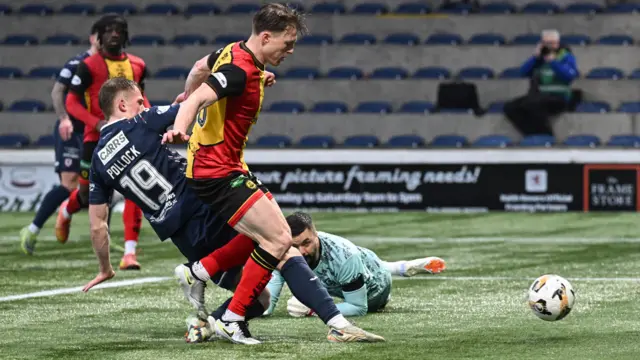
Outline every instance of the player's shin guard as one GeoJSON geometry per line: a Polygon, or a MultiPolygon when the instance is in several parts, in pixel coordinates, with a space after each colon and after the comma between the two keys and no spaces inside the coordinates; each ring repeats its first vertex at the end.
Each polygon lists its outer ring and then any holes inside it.
{"type": "Polygon", "coordinates": [[[247,310],[254,301],[255,301],[265,288],[271,277],[271,274],[278,264],[279,260],[260,247],[257,247],[251,254],[250,258],[246,262],[240,282],[237,287],[232,300],[222,319],[224,321],[239,321],[244,320],[247,310]]]}
{"type": "Polygon", "coordinates": [[[289,259],[283,266],[280,272],[292,293],[300,302],[314,311],[322,320],[325,324],[340,313],[333,300],[326,289],[321,283],[306,262],[302,256],[296,256],[289,259]]]}
{"type": "Polygon", "coordinates": [[[59,185],[50,190],[45,196],[39,208],[33,221],[33,224],[39,228],[42,228],[44,224],[58,208],[62,203],[66,199],[70,196],[69,190],[63,186],[59,185]]]}

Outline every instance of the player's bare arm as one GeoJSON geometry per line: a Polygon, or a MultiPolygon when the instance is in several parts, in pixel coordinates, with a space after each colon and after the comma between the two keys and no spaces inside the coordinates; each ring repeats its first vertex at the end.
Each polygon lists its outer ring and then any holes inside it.
{"type": "Polygon", "coordinates": [[[93,287],[114,277],[115,273],[110,262],[110,241],[107,222],[109,209],[107,204],[93,205],[89,205],[89,213],[92,245],[99,262],[99,273],[95,278],[85,285],[82,291],[86,292],[93,287]]]}
{"type": "Polygon", "coordinates": [[[201,84],[196,91],[183,102],[177,114],[173,129],[166,132],[163,136],[162,143],[168,143],[175,144],[187,142],[189,139],[189,135],[187,135],[187,130],[194,121],[198,112],[201,109],[214,103],[218,100],[218,95],[209,85],[201,84]]]}
{"type": "Polygon", "coordinates": [[[56,81],[52,89],[51,95],[53,106],[57,116],[60,121],[58,129],[62,140],[67,141],[71,137],[73,130],[73,126],[71,121],[65,109],[65,92],[67,91],[67,87],[63,84],[56,81]]]}
{"type": "Polygon", "coordinates": [[[186,80],[185,85],[184,97],[187,98],[207,79],[211,72],[211,67],[208,65],[210,54],[209,54],[195,62],[186,80]]]}

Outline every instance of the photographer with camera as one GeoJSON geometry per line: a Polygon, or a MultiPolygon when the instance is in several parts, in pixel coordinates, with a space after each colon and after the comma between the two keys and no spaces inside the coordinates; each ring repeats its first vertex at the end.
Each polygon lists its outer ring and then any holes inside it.
{"type": "Polygon", "coordinates": [[[536,135],[540,134],[553,135],[552,127],[549,122],[550,117],[566,111],[572,95],[571,84],[579,75],[575,57],[568,47],[561,45],[559,32],[555,30],[546,30],[542,32],[542,41],[537,46],[533,55],[523,63],[520,69],[522,75],[530,78],[530,86],[527,94],[506,103],[504,107],[504,113],[511,123],[524,135],[536,135]]]}

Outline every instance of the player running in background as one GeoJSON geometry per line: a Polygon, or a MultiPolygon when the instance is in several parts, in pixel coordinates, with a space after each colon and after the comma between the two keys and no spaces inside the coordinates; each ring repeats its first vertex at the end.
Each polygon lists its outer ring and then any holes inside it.
{"type": "MultiPolygon", "coordinates": [[[[68,200],[61,205],[56,222],[56,235],[58,241],[65,242],[68,238],[72,215],[88,205],[89,189],[89,183],[88,179],[92,156],[98,140],[101,127],[106,123],[98,102],[98,94],[101,86],[110,78],[123,77],[137,82],[144,91],[144,81],[147,74],[146,65],[142,59],[123,51],[129,41],[128,32],[128,25],[125,19],[118,15],[106,15],[97,22],[98,36],[100,44],[99,52],[87,58],[79,64],[75,74],[71,81],[70,92],[66,100],[67,111],[74,117],[85,123],[81,171],[80,188],[72,192],[68,200]]],[[[140,269],[140,265],[137,261],[136,250],[142,218],[142,211],[132,202],[126,199],[123,216],[125,243],[125,253],[121,260],[120,265],[121,270],[132,269],[136,270],[140,269]]],[[[149,107],[148,100],[144,97],[145,106],[149,107]]]]}
{"type": "Polygon", "coordinates": [[[58,208],[78,186],[78,175],[80,171],[80,159],[84,126],[82,122],[70,118],[65,109],[65,99],[70,86],[71,79],[79,63],[98,51],[97,31],[97,23],[92,26],[89,38],[91,46],[88,50],[73,57],[66,62],[57,77],[51,93],[52,101],[58,120],[54,127],[55,149],[55,171],[59,174],[60,184],[51,189],[45,196],[31,224],[21,230],[20,237],[22,250],[29,255],[33,254],[38,234],[44,224],[58,208]]]}
{"type": "MultiPolygon", "coordinates": [[[[306,31],[303,17],[293,9],[281,4],[264,4],[253,17],[252,33],[248,40],[229,44],[206,58],[206,62],[211,70],[205,82],[189,95],[180,108],[173,129],[165,134],[163,141],[172,143],[189,141],[187,172],[188,183],[205,203],[209,204],[237,231],[253,239],[259,244],[244,267],[240,282],[228,307],[220,319],[214,319],[216,332],[231,341],[239,343],[257,343],[249,334],[245,315],[256,294],[262,293],[271,276],[272,272],[291,249],[292,240],[290,230],[282,213],[271,195],[249,171],[244,159],[243,152],[250,129],[255,123],[261,108],[264,95],[265,63],[277,66],[288,56],[292,54],[298,34],[306,31]],[[197,117],[191,137],[187,136],[187,129],[197,117]]],[[[313,272],[301,275],[292,271],[284,264],[282,274],[290,286],[297,281],[309,282],[313,272]]],[[[343,326],[348,322],[338,311],[329,318],[323,318],[326,324],[343,326]]],[[[302,302],[321,301],[313,294],[300,294],[311,298],[302,302]]],[[[294,256],[291,261],[305,261],[301,256],[294,256]]]]}
{"type": "MultiPolygon", "coordinates": [[[[368,249],[357,246],[347,239],[331,234],[317,231],[310,216],[302,212],[296,212],[286,218],[292,232],[294,244],[300,251],[314,272],[332,296],[341,298],[345,301],[336,305],[344,316],[362,316],[370,312],[377,312],[385,307],[390,298],[393,275],[410,277],[419,274],[434,274],[442,272],[446,267],[444,260],[437,257],[430,257],[407,261],[386,262],[379,259],[375,253],[368,249]]],[[[271,314],[276,306],[284,281],[277,271],[267,286],[271,295],[270,307],[265,315],[271,314]]],[[[309,316],[314,312],[293,297],[288,302],[287,307],[289,314],[296,317],[309,316]]]]}
{"type": "MultiPolygon", "coordinates": [[[[113,190],[117,190],[140,206],[155,232],[163,240],[169,237],[191,263],[177,266],[174,271],[188,300],[200,312],[204,311],[204,295],[205,283],[202,278],[212,278],[219,285],[233,291],[236,284],[232,276],[227,281],[215,275],[230,269],[235,269],[245,263],[255,248],[253,240],[236,232],[221,218],[215,215],[210,206],[204,204],[187,185],[185,174],[186,161],[175,152],[160,143],[160,136],[175,119],[179,105],[144,109],[144,100],[138,85],[132,81],[116,77],[106,82],[100,91],[99,101],[109,122],[104,127],[94,154],[91,172],[89,216],[90,215],[92,243],[100,264],[99,274],[85,286],[84,291],[115,276],[109,260],[108,203],[113,190]]],[[[283,270],[300,275],[287,278],[297,280],[289,284],[295,294],[298,289],[319,300],[306,303],[317,312],[319,317],[341,316],[330,296],[317,282],[310,282],[307,277],[311,270],[300,255],[298,260],[286,259],[283,270]]],[[[346,326],[332,325],[328,339],[334,341],[349,342],[358,341],[383,341],[381,337],[366,332],[345,320],[346,326]]],[[[247,317],[259,317],[268,306],[269,297],[268,290],[257,295],[247,312],[247,317]]],[[[191,327],[187,334],[187,342],[199,342],[210,338],[214,333],[207,324],[204,328],[191,327]]]]}

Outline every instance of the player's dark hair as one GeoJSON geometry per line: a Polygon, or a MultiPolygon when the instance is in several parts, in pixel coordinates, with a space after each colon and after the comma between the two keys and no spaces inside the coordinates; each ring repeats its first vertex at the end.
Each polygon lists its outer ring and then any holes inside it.
{"type": "Polygon", "coordinates": [[[253,18],[253,33],[258,34],[264,31],[278,32],[282,32],[291,27],[295,28],[300,35],[304,35],[308,33],[308,29],[306,25],[305,18],[303,13],[290,6],[277,3],[269,3],[262,6],[253,18]]]}
{"type": "Polygon", "coordinates": [[[98,98],[100,107],[106,120],[107,120],[113,115],[114,100],[120,92],[127,91],[131,91],[136,89],[140,90],[139,85],[134,81],[121,77],[117,77],[108,80],[101,86],[98,98]]]}
{"type": "Polygon", "coordinates": [[[308,229],[313,229],[313,225],[311,217],[309,214],[302,212],[296,212],[286,217],[286,220],[291,230],[292,236],[298,236],[303,232],[308,229]]]}
{"type": "Polygon", "coordinates": [[[123,48],[130,44],[129,37],[128,28],[128,24],[125,18],[118,14],[106,14],[99,19],[91,28],[91,34],[97,33],[99,42],[105,33],[108,26],[115,25],[119,25],[122,29],[122,36],[123,40],[122,45],[123,48]]]}

